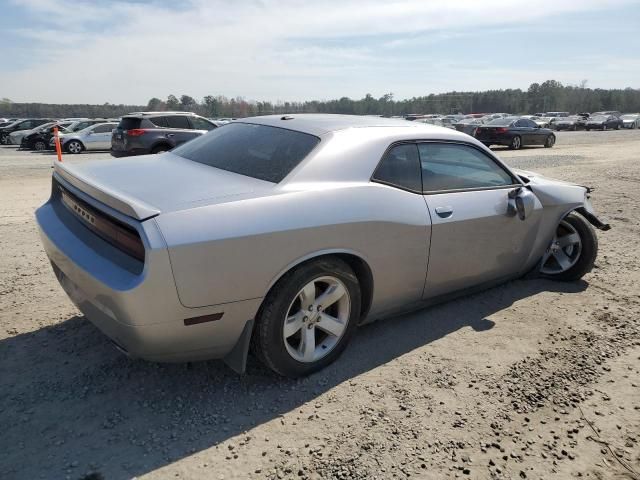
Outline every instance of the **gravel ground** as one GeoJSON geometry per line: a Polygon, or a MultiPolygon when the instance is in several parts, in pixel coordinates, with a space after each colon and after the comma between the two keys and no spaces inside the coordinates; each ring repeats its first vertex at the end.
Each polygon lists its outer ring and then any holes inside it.
{"type": "MultiPolygon", "coordinates": [[[[39,243],[32,213],[49,195],[52,154],[17,152],[13,147],[0,147],[0,338],[0,479],[160,479],[277,478],[338,479],[545,478],[640,479],[640,444],[640,131],[602,132],[560,132],[554,149],[530,148],[515,152],[498,148],[494,150],[511,165],[594,187],[594,207],[613,224],[612,231],[599,233],[600,251],[595,270],[579,283],[565,284],[536,279],[518,280],[483,293],[362,328],[344,355],[328,369],[308,378],[295,381],[278,379],[253,360],[247,374],[239,377],[219,362],[165,365],[127,359],[112,348],[106,338],[79,314],[59,287],[39,243]]],[[[106,153],[93,153],[65,159],[72,162],[111,158],[106,153]]]]}

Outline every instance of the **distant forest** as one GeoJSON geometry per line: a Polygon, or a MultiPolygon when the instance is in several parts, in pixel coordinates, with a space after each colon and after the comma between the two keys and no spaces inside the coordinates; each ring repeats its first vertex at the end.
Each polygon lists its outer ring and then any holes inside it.
{"type": "Polygon", "coordinates": [[[170,95],[164,100],[154,97],[145,105],[117,105],[106,103],[102,105],[50,104],[36,103],[14,103],[7,99],[0,100],[0,117],[117,117],[130,112],[147,110],[154,111],[174,110],[195,112],[206,117],[232,117],[237,118],[256,115],[298,113],[328,113],[393,116],[397,115],[439,113],[443,114],[462,113],[504,112],[521,114],[551,111],[588,112],[603,110],[618,110],[624,112],[640,112],[640,89],[635,88],[617,89],[588,88],[584,80],[581,85],[566,86],[555,80],[548,80],[541,84],[533,83],[526,91],[519,89],[493,90],[478,92],[453,92],[429,95],[396,101],[392,92],[376,98],[369,94],[358,100],[345,97],[335,100],[291,102],[281,102],[249,101],[241,97],[232,98],[208,95],[199,101],[188,95],[179,96],[170,95]]]}

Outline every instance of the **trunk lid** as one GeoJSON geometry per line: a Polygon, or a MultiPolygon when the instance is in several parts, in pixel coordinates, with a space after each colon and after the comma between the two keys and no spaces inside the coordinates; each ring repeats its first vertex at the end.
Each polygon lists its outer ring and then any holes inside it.
{"type": "Polygon", "coordinates": [[[152,155],[71,165],[55,162],[55,172],[74,186],[99,201],[130,217],[142,221],[163,213],[260,195],[272,190],[275,184],[222,170],[185,159],[171,153],[157,155],[152,155]]]}

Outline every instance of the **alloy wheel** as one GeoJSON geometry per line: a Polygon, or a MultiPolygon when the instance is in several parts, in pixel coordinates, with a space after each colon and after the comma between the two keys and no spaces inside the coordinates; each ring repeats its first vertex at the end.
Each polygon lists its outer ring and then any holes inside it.
{"type": "Polygon", "coordinates": [[[37,151],[41,151],[45,150],[46,146],[44,142],[40,141],[37,141],[34,146],[35,150],[37,151]]]}
{"type": "Polygon", "coordinates": [[[582,241],[580,236],[576,229],[564,219],[558,226],[554,237],[542,259],[540,272],[547,275],[554,275],[562,273],[573,267],[577,262],[582,251],[582,241]]]}
{"type": "Polygon", "coordinates": [[[321,359],[331,352],[339,342],[347,328],[351,307],[351,299],[347,288],[338,278],[331,276],[322,276],[307,283],[298,293],[289,306],[283,326],[283,337],[286,349],[290,356],[300,362],[306,363],[315,362],[321,359]]]}
{"type": "Polygon", "coordinates": [[[73,154],[78,154],[82,151],[82,147],[80,143],[75,141],[73,141],[69,143],[68,148],[69,152],[73,154]]]}
{"type": "Polygon", "coordinates": [[[514,137],[512,141],[512,145],[513,149],[517,150],[520,149],[521,145],[521,141],[520,137],[516,137],[518,136],[514,137]]]}

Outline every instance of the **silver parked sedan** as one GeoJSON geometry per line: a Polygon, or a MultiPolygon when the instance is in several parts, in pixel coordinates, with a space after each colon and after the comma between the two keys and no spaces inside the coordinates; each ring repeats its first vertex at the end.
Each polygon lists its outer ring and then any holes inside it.
{"type": "Polygon", "coordinates": [[[87,317],[128,355],[162,362],[220,358],[239,371],[244,371],[249,347],[273,370],[287,376],[307,375],[334,361],[345,348],[358,325],[506,281],[536,270],[546,277],[568,281],[578,280],[593,267],[598,241],[591,225],[608,229],[593,213],[587,188],[508,168],[480,142],[462,133],[421,123],[382,118],[328,115],[297,115],[250,118],[232,122],[165,154],[75,165],[56,163],[51,197],[36,213],[43,244],[63,289],[87,317]]]}
{"type": "MultiPolygon", "coordinates": [[[[84,151],[91,150],[109,150],[111,146],[111,140],[112,130],[119,124],[116,122],[106,122],[94,124],[76,132],[60,135],[61,146],[64,151],[70,154],[78,154],[84,151]]],[[[50,146],[54,145],[55,139],[51,137],[50,146]]]]}

